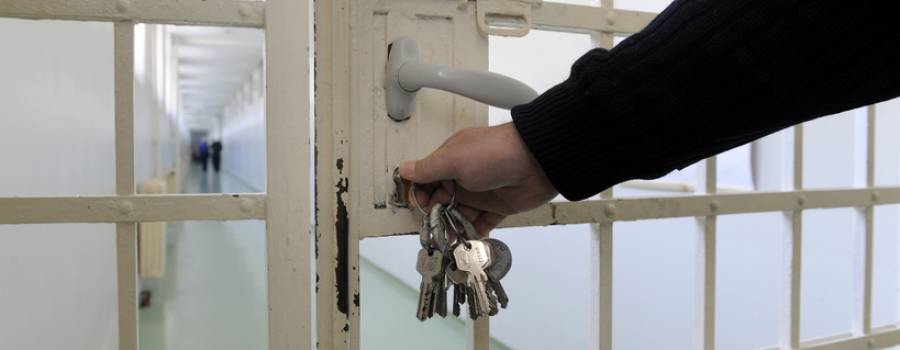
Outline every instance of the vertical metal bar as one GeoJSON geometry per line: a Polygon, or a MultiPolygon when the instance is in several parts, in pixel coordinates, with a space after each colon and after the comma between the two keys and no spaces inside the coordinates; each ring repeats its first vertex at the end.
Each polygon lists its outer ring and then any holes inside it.
{"type": "MultiPolygon", "coordinates": [[[[870,205],[865,208],[864,216],[865,224],[864,271],[862,317],[862,329],[863,333],[869,335],[872,331],[872,311],[873,265],[874,221],[874,206],[870,205]]],[[[875,187],[876,153],[876,105],[871,105],[867,107],[867,142],[866,185],[869,189],[875,187]]],[[[873,202],[877,200],[877,194],[873,191],[872,198],[873,202]]]]}
{"type": "MultiPolygon", "coordinates": [[[[134,166],[134,121],[133,105],[134,47],[134,24],[130,22],[114,22],[115,122],[116,195],[133,195],[135,191],[134,166]]],[[[116,227],[118,310],[118,324],[119,348],[123,350],[138,349],[137,260],[137,235],[135,223],[117,223],[116,227]]],[[[119,210],[125,212],[132,212],[134,208],[126,201],[119,210]]]]}
{"type": "MultiPolygon", "coordinates": [[[[788,256],[789,267],[787,271],[785,281],[787,286],[785,315],[784,319],[786,324],[782,338],[782,344],[793,349],[798,349],[800,345],[801,280],[802,264],[802,208],[790,212],[790,234],[786,238],[785,251],[788,256]]],[[[803,125],[794,126],[793,161],[793,188],[800,191],[803,187],[803,125]]],[[[804,204],[805,198],[801,195],[797,200],[800,207],[804,204]]]]}
{"type": "Polygon", "coordinates": [[[468,350],[490,350],[489,317],[483,317],[476,320],[466,319],[466,346],[468,350]]]}
{"type": "Polygon", "coordinates": [[[315,20],[316,24],[315,41],[316,71],[315,100],[316,162],[315,167],[316,263],[316,316],[317,348],[322,349],[348,349],[353,338],[358,339],[358,329],[351,329],[350,320],[351,297],[347,283],[351,272],[348,259],[350,222],[349,189],[351,136],[350,131],[350,104],[333,102],[350,100],[350,61],[350,42],[351,0],[320,0],[315,2],[315,20]]]}
{"type": "MultiPolygon", "coordinates": [[[[594,261],[592,265],[592,276],[595,296],[593,307],[592,329],[595,333],[591,335],[592,349],[611,350],[613,345],[612,340],[612,324],[613,300],[612,296],[613,278],[613,223],[592,224],[592,239],[591,248],[594,261]]],[[[601,198],[607,199],[613,197],[612,189],[601,193],[601,198]]],[[[607,211],[607,215],[614,215],[614,210],[607,211]]]]}
{"type": "Polygon", "coordinates": [[[310,24],[309,1],[269,0],[266,5],[266,89],[267,175],[267,273],[268,297],[269,349],[280,350],[313,348],[312,340],[310,203],[309,178],[310,171],[309,150],[309,63],[310,43],[308,38],[310,24]]]}
{"type": "MultiPolygon", "coordinates": [[[[712,202],[709,207],[713,215],[698,218],[699,227],[701,231],[698,244],[698,261],[697,265],[698,293],[698,307],[699,307],[696,339],[699,341],[698,348],[706,350],[712,350],[715,346],[715,325],[716,261],[716,228],[717,218],[714,214],[718,208],[718,203],[712,202]]],[[[712,157],[705,160],[701,177],[704,184],[703,189],[705,193],[710,194],[717,193],[717,164],[716,157],[712,157]]]]}
{"type": "MultiPolygon", "coordinates": [[[[592,276],[595,295],[593,308],[592,329],[595,333],[591,335],[592,349],[605,350],[612,350],[613,346],[612,338],[613,302],[612,292],[613,288],[613,222],[592,225],[591,255],[595,261],[592,264],[592,276]]],[[[614,46],[614,34],[610,32],[599,32],[592,35],[592,40],[595,47],[610,49],[614,46]]],[[[599,0],[598,5],[603,8],[614,8],[614,0],[599,0]]],[[[600,194],[600,198],[609,199],[614,197],[613,189],[610,188],[600,194]]],[[[606,216],[614,216],[616,208],[612,207],[607,210],[606,216]]]]}

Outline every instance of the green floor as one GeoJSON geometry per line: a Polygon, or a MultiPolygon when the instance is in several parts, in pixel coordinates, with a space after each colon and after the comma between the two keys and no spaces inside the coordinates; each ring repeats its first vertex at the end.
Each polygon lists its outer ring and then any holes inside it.
{"type": "MultiPolygon", "coordinates": [[[[163,279],[143,281],[143,289],[153,290],[152,306],[140,310],[140,341],[142,350],[188,350],[205,349],[228,350],[267,349],[267,327],[265,271],[265,227],[262,221],[234,221],[230,222],[193,222],[169,223],[168,232],[167,271],[163,279]]],[[[361,259],[361,286],[365,292],[361,297],[362,349],[465,349],[465,326],[463,320],[452,317],[420,323],[414,316],[417,291],[367,260],[361,259]]],[[[186,193],[219,192],[260,192],[227,174],[203,176],[199,168],[193,168],[186,182],[186,193]]],[[[504,345],[493,341],[491,349],[508,349],[504,345]]]]}
{"type": "MultiPolygon", "coordinates": [[[[152,305],[140,311],[140,334],[141,350],[245,349],[265,349],[267,345],[267,324],[265,270],[265,224],[259,221],[214,222],[170,222],[168,229],[167,271],[163,279],[143,281],[144,287],[153,290],[152,305]]],[[[230,176],[209,174],[204,178],[198,167],[189,174],[186,188],[188,193],[213,192],[256,192],[230,176]]]]}

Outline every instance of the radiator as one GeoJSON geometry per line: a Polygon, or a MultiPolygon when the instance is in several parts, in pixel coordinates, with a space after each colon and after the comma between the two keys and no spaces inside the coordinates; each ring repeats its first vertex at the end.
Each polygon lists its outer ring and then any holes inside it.
{"type": "MultiPolygon", "coordinates": [[[[166,261],[166,222],[146,222],[139,224],[139,271],[141,278],[158,278],[162,277],[165,271],[166,261]]],[[[144,194],[163,194],[167,193],[167,181],[163,180],[149,180],[139,184],[138,189],[139,193],[144,194]]]]}

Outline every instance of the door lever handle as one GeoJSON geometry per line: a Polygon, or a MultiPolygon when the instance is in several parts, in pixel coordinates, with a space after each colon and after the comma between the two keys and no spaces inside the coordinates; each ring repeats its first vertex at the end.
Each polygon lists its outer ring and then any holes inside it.
{"type": "Polygon", "coordinates": [[[403,121],[410,117],[415,94],[420,88],[432,88],[451,92],[490,105],[506,109],[530,102],[538,96],[537,92],[527,85],[513,78],[495,73],[456,68],[442,65],[420,63],[417,43],[409,38],[400,38],[389,44],[385,80],[386,107],[389,117],[396,121],[403,121]]]}

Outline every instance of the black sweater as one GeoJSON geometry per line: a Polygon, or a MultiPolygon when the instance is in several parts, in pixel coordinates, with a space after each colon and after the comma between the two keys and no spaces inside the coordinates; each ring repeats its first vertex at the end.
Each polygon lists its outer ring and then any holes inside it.
{"type": "Polygon", "coordinates": [[[584,199],[618,183],[632,179],[651,179],[804,121],[900,96],[900,30],[893,1],[783,0],[677,0],[642,31],[630,37],[611,50],[593,49],[573,64],[570,77],[530,103],[512,109],[513,121],[525,142],[559,192],[570,200],[584,199]]]}

